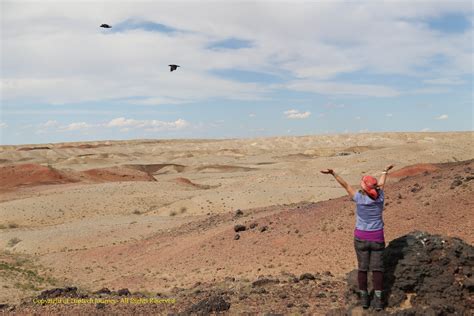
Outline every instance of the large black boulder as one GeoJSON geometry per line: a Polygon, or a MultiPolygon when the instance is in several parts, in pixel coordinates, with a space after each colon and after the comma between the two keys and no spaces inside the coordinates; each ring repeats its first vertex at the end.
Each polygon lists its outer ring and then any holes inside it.
{"type": "MultiPolygon", "coordinates": [[[[386,305],[393,315],[414,315],[430,313],[440,315],[457,313],[463,315],[474,309],[473,302],[469,297],[473,295],[473,289],[472,282],[474,266],[474,247],[460,239],[429,234],[425,232],[415,231],[391,241],[384,252],[384,296],[386,305]],[[406,306],[402,310],[401,306],[406,306]]],[[[353,270],[348,275],[348,282],[349,288],[346,294],[348,311],[356,305],[357,283],[357,270],[353,270]]]]}

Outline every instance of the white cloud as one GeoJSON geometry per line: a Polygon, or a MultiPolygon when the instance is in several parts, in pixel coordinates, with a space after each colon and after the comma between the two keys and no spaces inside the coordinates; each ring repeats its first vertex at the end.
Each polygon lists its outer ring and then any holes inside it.
{"type": "Polygon", "coordinates": [[[127,127],[125,126],[131,127],[129,126],[135,127],[140,124],[140,121],[132,119],[126,119],[122,117],[118,118],[113,119],[106,124],[107,127],[127,127]]]}
{"type": "Polygon", "coordinates": [[[341,109],[346,107],[346,105],[344,104],[340,104],[328,103],[324,105],[325,108],[332,109],[341,109]]]}
{"type": "Polygon", "coordinates": [[[257,116],[255,115],[257,114],[251,113],[250,112],[249,117],[253,118],[257,116]]]}
{"type": "Polygon", "coordinates": [[[465,81],[458,78],[435,78],[437,79],[432,79],[424,80],[423,82],[425,83],[437,85],[460,85],[465,83],[465,81]]]}
{"type": "Polygon", "coordinates": [[[9,126],[4,122],[0,122],[0,128],[6,128],[9,126]]]}
{"type": "MultiPolygon", "coordinates": [[[[336,81],[337,75],[360,70],[378,74],[423,75],[424,79],[438,76],[442,78],[455,78],[472,73],[472,31],[467,31],[461,34],[444,35],[430,29],[422,21],[446,12],[473,12],[469,1],[450,2],[422,1],[414,3],[361,1],[357,2],[300,2],[296,4],[287,2],[224,2],[220,3],[180,2],[121,2],[112,6],[108,3],[74,2],[11,2],[5,4],[2,17],[5,27],[2,33],[2,55],[3,63],[1,87],[3,98],[10,100],[31,100],[58,104],[72,102],[121,99],[140,96],[146,99],[128,102],[149,105],[186,103],[213,98],[248,99],[264,98],[272,87],[267,84],[246,83],[227,80],[211,75],[215,69],[239,69],[282,75],[288,79],[304,78],[303,82],[297,81],[289,84],[288,89],[334,95],[396,96],[400,93],[395,87],[336,81]],[[105,15],[112,25],[134,17],[139,20],[156,22],[187,31],[171,35],[139,29],[126,32],[105,31],[98,28],[105,15]],[[208,44],[231,37],[245,39],[255,44],[251,47],[237,50],[207,50],[208,44]],[[172,61],[182,66],[178,71],[170,73],[167,66],[172,61]],[[435,56],[443,56],[443,62],[433,68],[431,64],[435,56]]],[[[429,79],[427,83],[448,84],[449,80],[429,79]]]]}
{"type": "Polygon", "coordinates": [[[53,127],[57,127],[59,126],[59,122],[55,120],[48,120],[48,121],[42,124],[39,125],[42,127],[49,128],[53,127]]]}
{"type": "Polygon", "coordinates": [[[451,92],[451,90],[446,88],[420,88],[406,93],[413,94],[442,94],[451,92]]]}
{"type": "Polygon", "coordinates": [[[301,112],[298,110],[292,109],[284,112],[286,118],[291,119],[304,119],[308,118],[311,114],[311,113],[307,111],[305,112],[301,112]]]}
{"type": "Polygon", "coordinates": [[[447,114],[443,114],[437,117],[434,118],[437,120],[444,120],[448,119],[448,115],[447,114]]]}
{"type": "Polygon", "coordinates": [[[386,113],[386,117],[393,117],[393,114],[391,113],[386,113]]]}
{"type": "Polygon", "coordinates": [[[178,119],[174,121],[169,122],[156,120],[142,120],[128,119],[122,117],[113,119],[104,125],[107,127],[137,128],[142,128],[147,131],[151,131],[176,130],[182,129],[191,125],[187,121],[182,119],[178,119]]]}
{"type": "Polygon", "coordinates": [[[91,127],[91,125],[85,122],[74,122],[62,127],[61,128],[61,129],[69,131],[85,130],[91,127]]]}
{"type": "Polygon", "coordinates": [[[136,100],[130,100],[128,103],[135,105],[153,105],[172,104],[182,104],[190,102],[190,100],[173,98],[163,97],[151,97],[153,98],[148,98],[136,100]]]}
{"type": "Polygon", "coordinates": [[[359,116],[357,116],[353,119],[357,120],[361,120],[361,117],[359,116]]]}
{"type": "Polygon", "coordinates": [[[392,97],[397,96],[401,93],[393,88],[387,86],[379,85],[357,84],[333,82],[319,82],[299,80],[300,81],[294,81],[286,85],[285,88],[292,90],[310,92],[328,95],[350,95],[361,96],[384,97],[392,97]]]}
{"type": "Polygon", "coordinates": [[[432,130],[429,128],[424,128],[419,131],[421,132],[427,132],[432,130]]]}

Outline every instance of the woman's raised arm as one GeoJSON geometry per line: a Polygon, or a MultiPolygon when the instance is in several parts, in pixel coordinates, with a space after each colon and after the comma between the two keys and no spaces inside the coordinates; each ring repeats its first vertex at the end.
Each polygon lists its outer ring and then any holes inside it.
{"type": "Polygon", "coordinates": [[[333,175],[336,180],[347,192],[351,198],[353,198],[356,192],[344,179],[335,173],[333,169],[328,169],[324,170],[319,171],[324,174],[329,174],[333,175]]]}
{"type": "Polygon", "coordinates": [[[378,184],[379,187],[383,189],[384,186],[386,181],[386,177],[388,173],[388,171],[392,169],[395,166],[393,165],[388,165],[384,170],[378,184]]]}

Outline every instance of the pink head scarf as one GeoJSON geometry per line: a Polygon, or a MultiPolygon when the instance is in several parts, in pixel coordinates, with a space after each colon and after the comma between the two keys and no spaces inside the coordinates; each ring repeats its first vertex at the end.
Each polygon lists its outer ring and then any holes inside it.
{"type": "Polygon", "coordinates": [[[362,178],[360,184],[363,189],[371,198],[376,199],[377,199],[378,195],[378,193],[376,189],[377,185],[377,179],[373,178],[375,177],[369,176],[367,175],[362,178]]]}

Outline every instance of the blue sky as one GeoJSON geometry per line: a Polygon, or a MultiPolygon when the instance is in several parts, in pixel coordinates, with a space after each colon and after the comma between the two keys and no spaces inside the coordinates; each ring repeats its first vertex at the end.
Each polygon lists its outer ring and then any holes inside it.
{"type": "Polygon", "coordinates": [[[143,2],[97,3],[78,1],[50,2],[2,1],[2,26],[0,144],[18,144],[89,140],[155,138],[225,138],[396,131],[473,131],[473,10],[471,1],[394,1],[381,3],[374,1],[273,2],[267,1],[184,2],[148,3],[143,2]],[[168,66],[171,62],[182,66],[170,74],[168,66]],[[99,29],[101,23],[112,24],[112,29],[99,29]]]}

